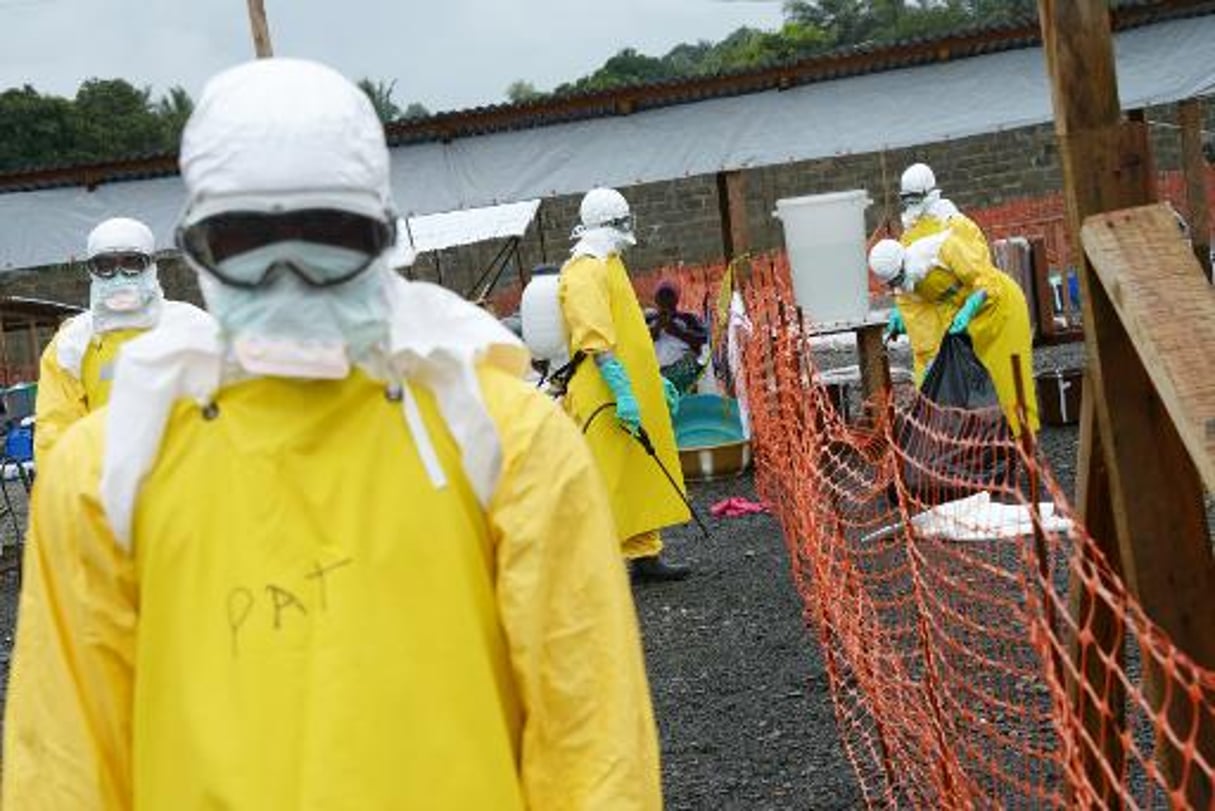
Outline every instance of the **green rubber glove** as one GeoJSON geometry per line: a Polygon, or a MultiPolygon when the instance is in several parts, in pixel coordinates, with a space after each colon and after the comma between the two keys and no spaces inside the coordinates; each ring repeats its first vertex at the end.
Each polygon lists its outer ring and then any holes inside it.
{"type": "Polygon", "coordinates": [[[900,310],[896,307],[891,310],[886,328],[883,334],[883,342],[887,342],[893,338],[906,334],[906,326],[900,310]]]}
{"type": "Polygon", "coordinates": [[[966,331],[971,321],[985,303],[987,294],[982,289],[970,295],[955,316],[949,330],[949,334],[958,334],[966,331]]]}
{"type": "Polygon", "coordinates": [[[614,396],[616,403],[616,419],[629,433],[636,434],[641,426],[641,415],[639,405],[634,393],[627,371],[621,362],[609,353],[595,357],[601,375],[614,396]]]}
{"type": "Polygon", "coordinates": [[[666,403],[671,419],[674,420],[678,415],[681,399],[681,395],[674,383],[663,376],[662,381],[666,403]]]}

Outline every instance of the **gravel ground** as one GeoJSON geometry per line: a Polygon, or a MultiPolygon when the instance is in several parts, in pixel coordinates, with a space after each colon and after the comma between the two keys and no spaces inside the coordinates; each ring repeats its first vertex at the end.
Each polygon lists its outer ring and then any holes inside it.
{"type": "Polygon", "coordinates": [[[860,806],[859,790],[837,740],[827,680],[817,644],[802,622],[800,600],[793,587],[784,545],[774,519],[767,515],[715,520],[707,515],[710,504],[733,495],[755,499],[750,477],[696,485],[691,489],[698,510],[709,524],[713,537],[704,541],[693,527],[674,529],[665,535],[669,558],[695,566],[694,578],[678,584],[640,584],[635,590],[662,744],[665,795],[669,809],[846,809],[860,806]]]}

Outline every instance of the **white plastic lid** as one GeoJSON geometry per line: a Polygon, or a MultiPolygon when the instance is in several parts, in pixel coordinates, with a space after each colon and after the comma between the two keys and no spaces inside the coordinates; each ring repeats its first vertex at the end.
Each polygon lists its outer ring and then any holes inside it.
{"type": "Polygon", "coordinates": [[[873,203],[865,189],[845,191],[778,199],[776,203],[777,211],[773,212],[774,217],[781,217],[781,209],[802,207],[814,205],[837,205],[842,203],[855,202],[867,207],[873,203]]]}

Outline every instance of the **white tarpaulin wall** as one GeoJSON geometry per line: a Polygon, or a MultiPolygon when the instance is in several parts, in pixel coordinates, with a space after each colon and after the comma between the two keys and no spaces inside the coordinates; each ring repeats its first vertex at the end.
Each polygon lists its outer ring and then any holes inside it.
{"type": "Polygon", "coordinates": [[[418,253],[422,253],[494,239],[509,237],[522,237],[535,217],[540,205],[540,200],[529,201],[409,217],[408,224],[414,248],[418,253]]]}
{"type": "MultiPolygon", "coordinates": [[[[393,189],[401,211],[413,216],[584,191],[596,185],[626,186],[721,171],[906,147],[1047,122],[1053,115],[1042,49],[1029,48],[942,63],[822,82],[792,89],[725,98],[632,114],[393,149],[393,189]]],[[[130,215],[150,223],[162,248],[172,246],[172,225],[183,199],[179,178],[104,185],[91,193],[79,188],[0,194],[0,269],[34,266],[64,261],[82,252],[86,232],[105,216],[130,215]]],[[[1119,90],[1124,108],[1136,108],[1210,94],[1215,88],[1215,15],[1157,24],[1116,35],[1119,90]]]]}

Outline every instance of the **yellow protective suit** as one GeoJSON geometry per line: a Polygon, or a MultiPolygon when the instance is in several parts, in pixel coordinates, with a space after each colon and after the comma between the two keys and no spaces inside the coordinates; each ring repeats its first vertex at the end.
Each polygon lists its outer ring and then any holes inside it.
{"type": "Polygon", "coordinates": [[[970,322],[968,329],[976,355],[991,376],[1003,412],[1015,436],[1021,434],[1022,426],[1017,416],[1016,386],[1011,357],[1019,354],[1019,365],[1024,386],[1028,421],[1033,432],[1039,429],[1038,408],[1033,374],[1032,335],[1026,300],[1018,284],[992,264],[985,239],[977,238],[964,227],[956,230],[951,219],[950,235],[940,246],[936,264],[917,285],[913,293],[900,296],[897,304],[903,312],[917,365],[917,384],[922,380],[923,370],[918,364],[932,359],[958,311],[972,293],[982,289],[986,294],[986,301],[970,322]],[[916,320],[918,337],[936,336],[930,352],[917,342],[917,334],[913,334],[912,317],[916,320]],[[904,305],[911,306],[911,317],[904,305]]]}
{"type": "Polygon", "coordinates": [[[646,454],[641,445],[615,422],[612,393],[603,379],[592,357],[596,353],[611,350],[626,368],[641,411],[642,422],[660,458],[682,490],[683,484],[677,448],[652,340],[634,290],[620,257],[612,254],[605,260],[583,254],[570,260],[561,271],[558,294],[568,334],[571,358],[579,351],[587,356],[569,383],[565,402],[566,410],[584,433],[608,490],[624,557],[632,559],[657,555],[662,547],[658,529],[690,520],[689,510],[653,459],[646,454]]]}
{"type": "MultiPolygon", "coordinates": [[[[902,315],[912,350],[914,380],[917,387],[921,385],[928,365],[935,356],[941,341],[952,322],[953,313],[944,313],[930,297],[907,293],[900,293],[895,296],[895,302],[902,315]]],[[[958,213],[946,220],[927,214],[920,217],[913,226],[904,231],[900,237],[900,243],[906,247],[923,238],[935,235],[948,228],[957,236],[972,243],[976,251],[980,249],[990,255],[985,236],[977,224],[964,215],[958,213]]]]}
{"type": "Polygon", "coordinates": [[[112,378],[113,365],[122,346],[145,331],[141,329],[123,329],[93,334],[83,354],[79,376],[59,363],[59,343],[65,331],[60,331],[43,352],[40,363],[39,382],[36,405],[35,458],[40,460],[71,424],[108,402],[112,378]]]}
{"type": "Polygon", "coordinates": [[[35,492],[5,733],[3,789],[5,809],[504,809],[658,809],[661,805],[657,745],[633,606],[598,472],[569,420],[537,393],[500,371],[483,369],[481,390],[502,442],[502,475],[488,510],[483,510],[463,475],[458,450],[427,390],[413,389],[449,484],[439,491],[431,484],[397,404],[386,399],[383,386],[358,373],[343,381],[251,380],[219,391],[217,418],[206,420],[196,403],[180,401],[169,417],[155,465],[144,481],[135,508],[131,555],[120,548],[103,515],[98,493],[105,411],[76,423],[49,454],[35,492]]]}

